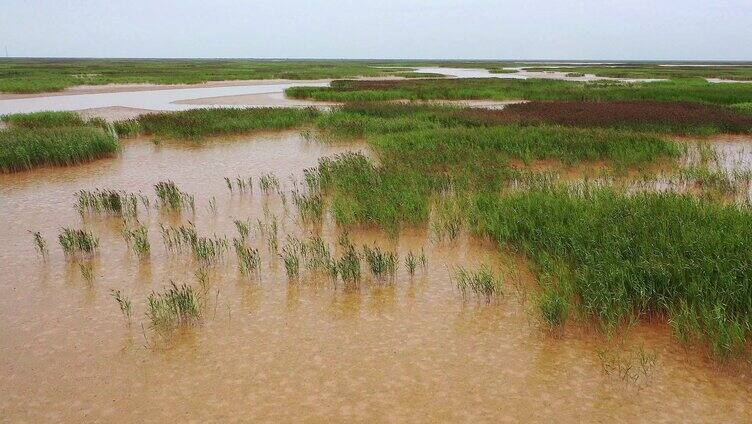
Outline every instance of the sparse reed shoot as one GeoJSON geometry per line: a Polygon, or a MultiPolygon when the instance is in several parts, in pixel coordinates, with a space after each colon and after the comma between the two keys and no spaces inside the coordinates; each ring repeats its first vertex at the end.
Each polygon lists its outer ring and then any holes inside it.
{"type": "Polygon", "coordinates": [[[476,272],[468,271],[462,266],[456,268],[453,278],[460,293],[465,297],[470,290],[480,299],[485,300],[486,303],[490,302],[493,297],[502,295],[503,282],[500,276],[495,276],[490,267],[486,265],[482,265],[476,272]]]}
{"type": "Polygon", "coordinates": [[[122,314],[126,320],[130,323],[131,319],[132,309],[132,304],[131,300],[125,297],[120,290],[111,289],[111,295],[118,305],[122,314]]]}
{"type": "Polygon", "coordinates": [[[34,247],[37,252],[41,257],[46,258],[48,254],[47,242],[43,237],[39,231],[35,232],[29,231],[33,238],[34,242],[34,247]]]}
{"type": "Polygon", "coordinates": [[[378,246],[372,248],[367,245],[363,247],[363,256],[367,264],[372,275],[377,278],[388,277],[389,279],[393,279],[398,265],[398,258],[395,252],[382,251],[378,246]]]}

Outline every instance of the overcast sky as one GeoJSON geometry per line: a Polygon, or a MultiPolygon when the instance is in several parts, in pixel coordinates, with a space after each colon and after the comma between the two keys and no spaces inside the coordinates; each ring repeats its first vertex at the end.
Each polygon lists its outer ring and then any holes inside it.
{"type": "Polygon", "coordinates": [[[11,56],[91,57],[239,57],[338,58],[550,59],[752,60],[752,0],[346,0],[0,0],[0,53],[6,46],[11,56]]]}

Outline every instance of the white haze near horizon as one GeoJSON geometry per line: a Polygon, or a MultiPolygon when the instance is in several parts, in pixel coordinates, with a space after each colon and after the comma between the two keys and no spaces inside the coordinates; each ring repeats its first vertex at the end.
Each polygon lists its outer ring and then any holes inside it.
{"type": "Polygon", "coordinates": [[[2,0],[0,4],[0,55],[26,57],[187,57],[449,59],[707,60],[752,60],[752,0],[501,0],[372,0],[368,1],[310,0],[2,0]]]}

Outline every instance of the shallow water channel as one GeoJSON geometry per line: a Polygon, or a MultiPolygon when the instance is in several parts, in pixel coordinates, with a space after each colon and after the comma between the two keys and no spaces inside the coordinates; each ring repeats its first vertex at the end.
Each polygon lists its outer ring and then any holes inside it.
{"type": "Polygon", "coordinates": [[[280,220],[280,246],[284,246],[286,232],[299,237],[313,230],[334,246],[339,233],[328,217],[319,228],[301,227],[288,201],[288,214],[279,194],[229,192],[223,177],[257,178],[270,172],[278,175],[284,191],[321,157],[354,150],[369,153],[364,144],[321,144],[291,132],[212,141],[200,147],[126,139],[120,157],[68,168],[50,168],[0,176],[0,264],[0,376],[0,417],[6,422],[159,422],[188,419],[194,421],[335,422],[344,421],[601,422],[746,422],[752,420],[751,376],[717,364],[673,341],[666,324],[638,325],[608,340],[598,331],[572,326],[554,334],[538,323],[532,297],[536,281],[522,260],[464,235],[454,242],[436,241],[426,229],[403,230],[395,241],[376,231],[354,231],[350,235],[357,245],[374,244],[397,251],[400,257],[425,249],[428,264],[411,278],[402,265],[392,283],[364,277],[358,289],[346,289],[302,267],[299,281],[289,283],[280,259],[254,237],[262,258],[260,277],[240,277],[232,251],[212,270],[200,321],[166,339],[155,334],[144,315],[147,295],[173,282],[197,285],[190,255],[166,251],[158,226],[194,222],[200,234],[236,236],[233,219],[262,219],[275,214],[280,220]],[[139,210],[139,219],[150,228],[151,256],[140,261],[128,248],[120,233],[120,219],[81,217],[74,207],[76,190],[106,188],[140,192],[154,199],[153,184],[169,179],[196,198],[195,215],[185,211],[179,218],[152,208],[139,210]],[[450,280],[450,269],[460,264],[472,269],[486,263],[503,276],[505,296],[488,303],[470,297],[463,299],[450,280]],[[87,283],[75,263],[65,259],[56,238],[61,227],[88,228],[100,237],[100,253],[94,258],[94,279],[87,283]],[[109,292],[117,288],[134,303],[129,326],[109,292]],[[46,261],[36,255],[29,230],[38,231],[48,240],[50,253],[46,261]]]}

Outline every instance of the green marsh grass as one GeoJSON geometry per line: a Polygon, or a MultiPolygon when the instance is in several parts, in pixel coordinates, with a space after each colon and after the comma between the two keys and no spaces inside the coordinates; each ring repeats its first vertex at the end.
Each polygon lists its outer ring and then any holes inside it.
{"type": "Polygon", "coordinates": [[[152,292],[147,299],[146,315],[150,322],[153,329],[161,332],[172,330],[178,327],[192,324],[200,320],[199,301],[198,297],[193,288],[185,284],[178,286],[172,282],[165,292],[161,293],[152,292]]]}
{"type": "Polygon", "coordinates": [[[81,190],[76,193],[77,200],[75,205],[81,216],[90,215],[106,214],[125,217],[134,217],[138,214],[139,195],[111,189],[96,189],[92,191],[86,190],[81,190]]]}
{"type": "Polygon", "coordinates": [[[377,246],[371,247],[365,245],[363,248],[363,257],[373,277],[378,278],[386,277],[390,279],[394,278],[398,265],[398,257],[395,252],[383,251],[377,246]]]}
{"type": "Polygon", "coordinates": [[[504,196],[477,195],[471,216],[472,226],[477,234],[489,237],[501,246],[511,246],[528,255],[539,269],[539,274],[555,276],[543,291],[539,306],[547,321],[557,325],[565,320],[568,308],[575,308],[585,317],[591,317],[608,330],[632,317],[661,316],[668,320],[676,334],[689,341],[699,341],[709,346],[715,355],[723,357],[743,351],[752,323],[752,255],[747,242],[752,236],[752,214],[746,207],[720,204],[674,193],[640,193],[628,195],[608,189],[586,187],[575,190],[554,188],[512,193],[504,196]]]}
{"type": "Polygon", "coordinates": [[[310,108],[305,109],[289,108],[210,108],[206,109],[194,109],[176,112],[163,112],[146,114],[132,120],[117,123],[116,128],[122,136],[133,136],[135,131],[142,135],[181,140],[194,140],[199,141],[207,137],[240,134],[264,130],[279,130],[295,128],[312,122],[319,113],[316,109],[310,108]]]}
{"type": "Polygon", "coordinates": [[[159,200],[160,207],[165,209],[179,212],[182,210],[190,210],[191,212],[195,212],[195,200],[193,195],[181,191],[173,181],[161,181],[155,185],[155,191],[159,200]]]}
{"type": "Polygon", "coordinates": [[[698,78],[645,83],[599,82],[578,82],[538,79],[508,79],[491,78],[487,79],[439,79],[388,81],[356,81],[346,80],[334,81],[330,87],[289,87],[285,92],[288,97],[330,101],[349,102],[407,100],[454,100],[477,99],[502,100],[526,100],[617,101],[627,100],[678,101],[723,104],[728,105],[752,101],[752,87],[748,84],[714,84],[698,78]]]}
{"type": "Polygon", "coordinates": [[[307,80],[329,78],[341,78],[361,76],[380,76],[388,74],[388,70],[374,65],[384,65],[384,61],[302,60],[217,59],[24,59],[4,59],[0,64],[0,92],[29,93],[56,91],[82,84],[91,85],[137,83],[172,84],[194,84],[213,81],[264,79],[292,79],[307,80]]]}
{"type": "Polygon", "coordinates": [[[249,247],[245,245],[243,239],[233,239],[233,244],[236,254],[238,262],[238,269],[242,276],[248,276],[255,272],[258,272],[260,268],[260,255],[258,249],[249,247]]]}
{"type": "Polygon", "coordinates": [[[134,227],[125,222],[122,232],[123,238],[135,254],[142,258],[147,257],[150,253],[151,248],[148,236],[148,229],[144,224],[136,223],[134,227]]]}
{"type": "Polygon", "coordinates": [[[99,239],[94,235],[91,232],[81,229],[62,228],[58,237],[59,242],[66,256],[70,257],[74,257],[77,255],[91,256],[96,252],[99,246],[99,239]]]}
{"type": "Polygon", "coordinates": [[[483,300],[487,303],[491,301],[495,296],[499,296],[503,294],[503,282],[501,277],[494,274],[489,266],[483,265],[476,272],[469,271],[460,266],[454,272],[453,278],[455,281],[456,286],[463,297],[466,297],[469,291],[473,292],[479,300],[483,300]]]}
{"type": "MultiPolygon", "coordinates": [[[[74,112],[64,111],[44,111],[24,114],[15,114],[0,116],[0,121],[4,122],[11,127],[16,128],[36,129],[45,128],[68,127],[77,127],[87,125],[87,122],[81,116],[74,112]]],[[[93,121],[93,123],[101,123],[101,121],[93,121]]]]}
{"type": "Polygon", "coordinates": [[[60,166],[68,166],[114,155],[119,148],[117,139],[102,129],[97,127],[82,126],[78,127],[40,128],[11,128],[0,131],[0,172],[14,172],[26,170],[45,165],[60,166]]]}
{"type": "Polygon", "coordinates": [[[319,193],[314,193],[302,194],[297,191],[292,191],[292,197],[293,203],[297,208],[300,218],[303,223],[319,223],[322,221],[324,213],[324,201],[322,195],[319,193]]]}
{"type": "Polygon", "coordinates": [[[542,317],[547,324],[552,327],[556,327],[565,323],[568,317],[570,306],[570,300],[556,288],[548,287],[543,289],[538,298],[537,303],[538,309],[542,317]]]}

